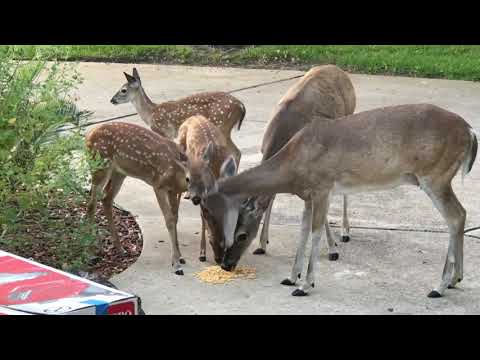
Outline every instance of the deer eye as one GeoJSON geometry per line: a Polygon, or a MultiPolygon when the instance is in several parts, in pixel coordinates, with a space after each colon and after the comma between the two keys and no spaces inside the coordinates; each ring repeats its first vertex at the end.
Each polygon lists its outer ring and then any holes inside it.
{"type": "Polygon", "coordinates": [[[121,90],[121,93],[126,93],[127,91],[125,88],[121,90]]]}

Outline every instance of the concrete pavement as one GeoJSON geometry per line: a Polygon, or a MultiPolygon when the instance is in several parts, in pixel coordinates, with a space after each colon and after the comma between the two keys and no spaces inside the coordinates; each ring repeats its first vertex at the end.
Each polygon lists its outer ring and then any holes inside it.
{"type": "MultiPolygon", "coordinates": [[[[294,196],[278,195],[272,214],[271,239],[266,257],[251,255],[259,240],[254,242],[241,263],[256,267],[258,279],[236,281],[226,285],[210,285],[199,282],[192,274],[213,262],[211,249],[207,249],[208,264],[198,262],[200,222],[198,208],[187,201],[182,201],[178,229],[182,252],[187,262],[184,268],[185,276],[179,277],[173,274],[170,267],[170,243],[163,219],[151,188],[136,179],[127,179],[116,201],[137,216],[144,236],[144,247],[141,257],[133,266],[112,280],[118,287],[141,295],[146,314],[391,314],[387,309],[394,308],[393,313],[480,313],[480,268],[480,239],[465,237],[465,277],[458,289],[449,290],[442,299],[427,299],[426,294],[439,283],[448,245],[448,234],[442,234],[352,229],[352,242],[345,244],[339,242],[340,261],[329,262],[323,245],[315,289],[307,298],[290,297],[291,289],[279,284],[290,272],[296,250],[302,202],[294,196]]],[[[471,82],[360,75],[352,74],[352,79],[357,95],[357,112],[381,106],[425,102],[435,104],[462,115],[480,134],[480,84],[471,82]]],[[[173,99],[201,91],[219,90],[226,91],[293,76],[302,72],[243,69],[149,65],[137,65],[148,95],[156,102],[173,99]]],[[[384,227],[447,230],[444,222],[424,193],[414,187],[401,187],[394,190],[350,196],[350,226],[384,227]]],[[[259,148],[265,126],[276,103],[296,79],[240,92],[235,94],[246,106],[247,114],[240,131],[234,130],[232,138],[243,152],[240,171],[257,164],[260,159],[259,148]]],[[[113,106],[108,101],[125,81],[122,71],[131,72],[133,65],[117,64],[82,63],[78,66],[86,82],[78,89],[79,105],[95,112],[96,119],[134,112],[132,105],[113,106]]],[[[460,178],[455,180],[454,189],[467,211],[467,227],[480,225],[480,198],[479,194],[480,165],[476,164],[462,186],[460,178]]],[[[329,214],[330,222],[341,222],[341,197],[333,199],[329,214]]],[[[124,121],[143,124],[137,116],[124,121]]],[[[334,227],[335,234],[339,236],[339,229],[334,227]]],[[[480,236],[480,232],[471,232],[472,235],[480,236]]]]}

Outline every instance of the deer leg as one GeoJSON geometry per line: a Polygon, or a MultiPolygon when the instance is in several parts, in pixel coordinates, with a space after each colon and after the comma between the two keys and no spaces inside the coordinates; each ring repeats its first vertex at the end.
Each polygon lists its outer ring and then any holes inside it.
{"type": "Polygon", "coordinates": [[[168,200],[168,193],[155,187],[154,189],[157,200],[163,214],[165,221],[166,226],[170,236],[172,253],[172,266],[176,275],[184,275],[180,259],[181,259],[181,255],[178,242],[176,225],[177,221],[176,214],[172,210],[171,206],[168,200]]]}
{"type": "Polygon", "coordinates": [[[206,231],[205,220],[201,214],[202,225],[201,236],[201,241],[200,252],[199,261],[204,262],[206,261],[206,231]]]}
{"type": "Polygon", "coordinates": [[[312,214],[311,218],[312,240],[312,244],[310,256],[307,271],[306,280],[299,288],[292,292],[292,296],[304,296],[308,294],[307,291],[314,287],[316,269],[317,267],[319,253],[320,243],[322,232],[327,220],[326,215],[328,210],[329,202],[328,193],[315,196],[312,202],[312,214]]]}
{"type": "Polygon", "coordinates": [[[326,219],[325,223],[326,239],[327,237],[328,253],[329,253],[328,258],[330,261],[334,261],[338,260],[339,256],[338,252],[336,250],[336,244],[333,236],[332,235],[330,227],[328,221],[328,219],[326,219]]]}
{"type": "Polygon", "coordinates": [[[173,212],[176,216],[178,222],[178,215],[179,207],[181,199],[181,193],[176,193],[168,191],[168,197],[170,205],[172,206],[172,210],[173,212]]]}
{"type": "Polygon", "coordinates": [[[343,195],[343,207],[342,228],[342,236],[341,238],[342,242],[349,242],[350,240],[350,228],[348,219],[347,206],[348,206],[347,195],[343,195]]]}
{"type": "Polygon", "coordinates": [[[422,188],[431,199],[435,206],[441,214],[448,226],[449,230],[449,245],[440,285],[429,293],[428,297],[436,298],[442,296],[446,288],[454,287],[457,283],[461,281],[463,277],[463,250],[464,230],[466,215],[466,211],[458,200],[454,193],[450,183],[442,186],[435,186],[422,184],[422,188]]]}
{"type": "Polygon", "coordinates": [[[87,217],[93,222],[95,218],[95,214],[97,205],[97,198],[98,192],[102,191],[107,183],[110,179],[112,171],[112,169],[108,168],[106,169],[98,170],[92,173],[92,183],[90,193],[90,198],[89,202],[87,206],[87,217]]]}
{"type": "Polygon", "coordinates": [[[125,179],[125,176],[115,172],[113,172],[110,180],[105,190],[106,192],[105,196],[102,201],[104,210],[109,226],[113,242],[117,252],[124,254],[125,252],[122,248],[120,242],[114,220],[113,209],[113,202],[119,191],[125,179]]]}
{"type": "Polygon", "coordinates": [[[268,242],[269,244],[268,238],[269,240],[269,226],[271,213],[275,196],[273,196],[270,200],[265,216],[261,234],[260,239],[260,247],[256,249],[253,253],[253,254],[257,255],[261,255],[266,253],[266,249],[268,242]]]}
{"type": "MultiPolygon", "coordinates": [[[[105,185],[109,182],[111,175],[112,171],[111,167],[106,169],[98,170],[92,173],[92,182],[90,198],[89,202],[87,206],[87,217],[92,224],[95,220],[95,217],[97,205],[97,196],[99,192],[104,190],[105,185]]],[[[103,254],[103,245],[100,240],[97,243],[98,250],[100,254],[103,254]]]]}
{"type": "MultiPolygon", "coordinates": [[[[174,215],[175,223],[175,229],[176,229],[178,222],[178,214],[180,202],[181,194],[179,194],[169,191],[168,194],[168,198],[172,211],[174,215]]],[[[180,256],[180,261],[181,265],[186,263],[182,256],[180,256]]]]}
{"type": "Polygon", "coordinates": [[[307,241],[311,232],[312,218],[312,202],[309,200],[305,202],[305,207],[303,211],[301,228],[301,232],[299,244],[297,250],[295,261],[292,270],[290,278],[285,279],[280,283],[283,285],[291,286],[295,285],[296,281],[301,278],[301,274],[303,267],[305,255],[305,249],[307,241]]]}

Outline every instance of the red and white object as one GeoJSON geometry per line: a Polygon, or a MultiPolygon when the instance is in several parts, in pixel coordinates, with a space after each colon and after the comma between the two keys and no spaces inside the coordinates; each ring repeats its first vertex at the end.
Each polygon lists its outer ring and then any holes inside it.
{"type": "Polygon", "coordinates": [[[0,250],[0,313],[10,315],[7,311],[28,314],[61,315],[139,315],[139,301],[138,297],[47,266],[0,250]]]}
{"type": "Polygon", "coordinates": [[[0,316],[5,315],[31,315],[31,314],[18,311],[14,310],[12,310],[6,307],[0,306],[0,316]]]}

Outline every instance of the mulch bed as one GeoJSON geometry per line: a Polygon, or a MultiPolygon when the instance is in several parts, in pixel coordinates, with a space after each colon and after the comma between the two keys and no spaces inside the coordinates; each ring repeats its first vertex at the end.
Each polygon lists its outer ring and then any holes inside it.
{"type": "Polygon", "coordinates": [[[103,254],[94,256],[90,261],[88,266],[74,271],[63,266],[58,254],[58,249],[68,247],[69,233],[65,228],[76,226],[85,217],[87,210],[87,201],[77,204],[73,202],[62,206],[51,206],[47,209],[50,222],[48,226],[41,222],[38,213],[26,213],[21,216],[18,229],[15,234],[6,235],[10,242],[0,244],[2,250],[66,271],[97,281],[107,280],[114,275],[123,272],[137,260],[141,253],[143,245],[143,239],[140,228],[134,216],[127,211],[114,207],[114,213],[117,229],[122,246],[126,253],[121,255],[116,252],[111,238],[107,220],[104,214],[101,202],[98,203],[96,214],[96,222],[99,231],[97,239],[103,242],[103,254]]]}
{"type": "Polygon", "coordinates": [[[103,240],[103,245],[104,253],[95,263],[89,271],[107,279],[114,275],[122,272],[135,263],[141,253],[143,245],[143,239],[140,228],[134,216],[127,211],[114,207],[114,215],[116,226],[122,247],[126,251],[126,255],[121,255],[116,252],[109,232],[108,223],[103,211],[103,207],[100,202],[97,207],[96,218],[96,223],[105,230],[107,235],[103,240]]]}

